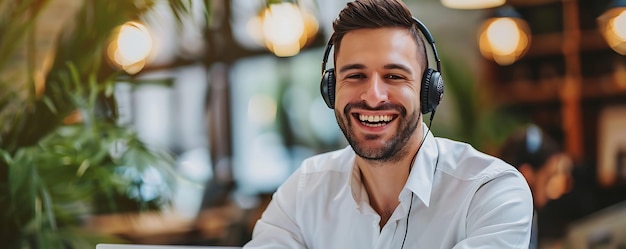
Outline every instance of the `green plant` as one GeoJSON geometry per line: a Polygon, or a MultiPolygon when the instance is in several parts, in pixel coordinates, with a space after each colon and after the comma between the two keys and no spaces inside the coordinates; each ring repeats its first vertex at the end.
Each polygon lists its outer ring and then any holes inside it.
{"type": "MultiPolygon", "coordinates": [[[[172,160],[167,153],[150,148],[140,141],[131,129],[117,124],[115,99],[112,95],[115,79],[122,74],[105,65],[103,56],[107,41],[115,28],[128,21],[138,20],[155,5],[156,0],[102,0],[80,1],[54,0],[26,0],[20,1],[0,0],[0,128],[0,243],[8,248],[93,248],[95,242],[117,240],[111,237],[105,238],[80,228],[82,224],[90,215],[148,210],[158,210],[168,204],[171,186],[174,175],[171,171],[172,160]],[[55,28],[60,31],[55,33],[48,30],[55,28]],[[48,22],[59,21],[54,25],[48,22]]],[[[190,8],[191,1],[167,0],[175,16],[180,17],[190,8]]]]}
{"type": "MultiPolygon", "coordinates": [[[[443,101],[448,101],[452,102],[451,109],[454,110],[453,121],[446,120],[437,122],[433,127],[438,135],[466,142],[480,150],[492,154],[497,153],[498,147],[515,128],[520,126],[525,122],[525,118],[516,113],[509,113],[490,102],[487,93],[480,90],[481,86],[477,84],[475,75],[468,69],[464,65],[465,61],[455,60],[444,53],[441,54],[442,60],[442,71],[445,78],[445,96],[443,101]]],[[[436,117],[434,121],[439,121],[436,117]]],[[[436,115],[443,115],[439,113],[436,115]]]]}

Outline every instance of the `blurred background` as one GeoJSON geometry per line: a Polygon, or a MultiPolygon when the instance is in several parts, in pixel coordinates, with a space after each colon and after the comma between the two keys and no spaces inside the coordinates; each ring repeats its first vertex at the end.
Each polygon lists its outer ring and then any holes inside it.
{"type": "MultiPolygon", "coordinates": [[[[296,169],[305,157],[347,146],[331,110],[326,107],[319,93],[322,55],[335,18],[347,0],[0,0],[0,243],[8,248],[94,248],[96,243],[113,242],[137,244],[186,245],[243,245],[251,236],[252,228],[278,186],[296,169]]],[[[537,211],[540,248],[626,248],[626,39],[626,1],[595,0],[405,0],[413,13],[427,25],[436,40],[446,86],[445,96],[432,125],[434,135],[467,142],[488,154],[497,155],[502,144],[517,129],[533,123],[557,141],[568,163],[566,179],[557,187],[565,191],[537,211]]]]}

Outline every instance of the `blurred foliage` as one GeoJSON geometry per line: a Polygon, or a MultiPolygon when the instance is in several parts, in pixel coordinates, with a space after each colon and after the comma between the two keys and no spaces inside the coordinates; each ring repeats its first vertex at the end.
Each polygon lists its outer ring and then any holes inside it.
{"type": "MultiPolygon", "coordinates": [[[[175,175],[171,168],[173,161],[169,154],[150,148],[139,140],[131,129],[117,124],[116,106],[113,90],[115,79],[123,75],[104,64],[105,48],[113,30],[127,21],[139,20],[157,4],[158,0],[92,0],[88,1],[70,0],[0,0],[0,242],[4,248],[94,248],[97,242],[120,240],[81,229],[82,225],[91,215],[161,209],[168,204],[175,175]]],[[[191,0],[165,0],[178,20],[191,9],[191,0]]]]}
{"type": "Polygon", "coordinates": [[[474,73],[464,66],[465,62],[453,59],[449,54],[441,53],[442,68],[442,72],[445,82],[445,87],[444,102],[447,99],[452,102],[452,109],[456,111],[454,114],[455,122],[440,124],[444,127],[432,127],[437,130],[437,135],[469,143],[479,150],[491,154],[497,153],[498,148],[507,137],[517,128],[527,122],[527,118],[522,116],[518,113],[509,113],[490,102],[489,95],[486,90],[481,90],[481,84],[475,81],[478,78],[474,73]]]}

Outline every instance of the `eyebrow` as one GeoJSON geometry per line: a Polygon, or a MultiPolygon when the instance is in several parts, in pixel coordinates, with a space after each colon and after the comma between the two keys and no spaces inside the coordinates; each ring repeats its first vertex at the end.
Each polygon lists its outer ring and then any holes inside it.
{"type": "MultiPolygon", "coordinates": [[[[382,68],[389,69],[396,69],[404,71],[407,73],[411,74],[412,70],[409,68],[401,64],[391,63],[392,64],[387,64],[382,68]]],[[[349,64],[340,68],[339,72],[343,73],[344,72],[349,70],[358,69],[362,69],[366,68],[365,65],[361,64],[349,64]]]]}
{"type": "Polygon", "coordinates": [[[365,65],[361,64],[349,64],[340,68],[339,72],[343,73],[343,72],[354,69],[364,69],[365,67],[365,65]]]}
{"type": "Polygon", "coordinates": [[[398,69],[404,71],[409,74],[412,74],[412,70],[409,68],[401,64],[397,64],[391,63],[393,64],[387,64],[383,67],[386,69],[398,69]]]}

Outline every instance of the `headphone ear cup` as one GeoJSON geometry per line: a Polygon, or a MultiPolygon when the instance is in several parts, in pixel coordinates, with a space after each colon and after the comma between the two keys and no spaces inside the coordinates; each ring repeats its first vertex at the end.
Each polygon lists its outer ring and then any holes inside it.
{"type": "Polygon", "coordinates": [[[326,104],[330,109],[334,109],[334,104],[335,98],[334,94],[335,88],[335,80],[334,69],[331,68],[324,71],[320,85],[320,91],[323,98],[326,104]]]}
{"type": "Polygon", "coordinates": [[[435,110],[443,97],[444,90],[444,86],[443,79],[440,73],[434,69],[428,68],[424,73],[422,80],[420,99],[421,105],[421,110],[422,114],[426,114],[431,112],[435,110]]]}

